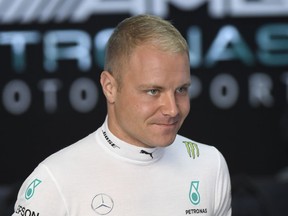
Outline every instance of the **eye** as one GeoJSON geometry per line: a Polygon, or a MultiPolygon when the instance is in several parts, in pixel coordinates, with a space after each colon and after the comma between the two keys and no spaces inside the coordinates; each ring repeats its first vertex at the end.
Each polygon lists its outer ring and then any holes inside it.
{"type": "Polygon", "coordinates": [[[158,94],[159,92],[159,90],[157,89],[149,89],[151,90],[147,90],[147,92],[148,94],[153,96],[158,94]]]}
{"type": "Polygon", "coordinates": [[[184,94],[188,92],[188,87],[181,87],[176,90],[176,91],[181,94],[184,94]]]}

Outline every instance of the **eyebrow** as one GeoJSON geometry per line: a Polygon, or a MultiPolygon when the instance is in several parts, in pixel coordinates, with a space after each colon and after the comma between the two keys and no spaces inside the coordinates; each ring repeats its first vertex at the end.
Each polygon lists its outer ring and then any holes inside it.
{"type": "MultiPolygon", "coordinates": [[[[143,84],[139,86],[138,85],[138,89],[150,89],[148,88],[155,89],[164,89],[164,87],[154,84],[143,84]]],[[[176,88],[183,87],[189,87],[191,85],[191,81],[184,83],[181,85],[176,88]]]]}
{"type": "Polygon", "coordinates": [[[140,89],[155,88],[159,89],[163,89],[164,88],[158,85],[152,84],[143,84],[138,87],[140,89]]]}
{"type": "Polygon", "coordinates": [[[191,86],[192,83],[191,80],[188,82],[183,84],[182,86],[187,86],[187,87],[191,86]]]}

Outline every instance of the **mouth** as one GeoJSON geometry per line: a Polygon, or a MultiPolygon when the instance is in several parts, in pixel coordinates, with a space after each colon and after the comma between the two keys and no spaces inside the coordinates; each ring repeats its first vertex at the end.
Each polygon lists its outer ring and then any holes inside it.
{"type": "Polygon", "coordinates": [[[166,123],[168,122],[163,123],[165,122],[155,123],[155,125],[165,129],[165,128],[168,129],[175,129],[178,125],[178,121],[173,121],[175,122],[170,122],[166,123]]]}
{"type": "Polygon", "coordinates": [[[156,125],[171,127],[172,126],[178,125],[177,124],[177,122],[172,122],[174,123],[160,123],[156,125]]]}
{"type": "Polygon", "coordinates": [[[152,125],[154,125],[154,129],[157,130],[163,130],[170,133],[171,132],[175,132],[175,130],[177,130],[181,124],[181,118],[177,117],[178,118],[170,118],[162,119],[164,118],[156,119],[155,119],[149,123],[152,125]]]}

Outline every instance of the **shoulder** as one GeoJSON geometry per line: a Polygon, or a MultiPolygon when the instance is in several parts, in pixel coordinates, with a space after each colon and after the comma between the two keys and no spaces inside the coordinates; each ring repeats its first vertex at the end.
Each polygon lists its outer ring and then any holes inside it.
{"type": "Polygon", "coordinates": [[[177,135],[175,140],[173,144],[173,148],[177,148],[179,150],[185,151],[189,154],[190,153],[194,150],[194,151],[199,152],[199,156],[200,154],[202,155],[209,156],[221,154],[219,150],[214,146],[209,144],[202,143],[191,139],[181,135],[177,135]]]}
{"type": "Polygon", "coordinates": [[[45,164],[47,166],[51,166],[54,164],[55,166],[59,166],[59,164],[65,164],[65,161],[69,162],[74,161],[81,161],[81,157],[86,157],[84,156],[94,151],[95,146],[95,137],[94,132],[72,144],[64,148],[63,148],[56,152],[52,154],[42,161],[41,164],[45,164]]]}
{"type": "Polygon", "coordinates": [[[169,150],[170,154],[170,156],[173,155],[182,160],[186,160],[186,162],[190,163],[191,159],[194,161],[193,163],[207,164],[210,167],[219,168],[223,166],[226,167],[227,165],[225,159],[223,155],[218,149],[218,148],[210,144],[202,143],[191,139],[181,135],[177,135],[175,140],[173,144],[171,145],[169,150]]]}

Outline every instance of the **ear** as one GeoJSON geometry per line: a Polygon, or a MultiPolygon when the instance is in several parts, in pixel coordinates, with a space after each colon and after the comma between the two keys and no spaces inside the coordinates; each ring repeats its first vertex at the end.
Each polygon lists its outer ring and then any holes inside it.
{"type": "Polygon", "coordinates": [[[108,103],[114,103],[115,99],[115,96],[117,92],[117,83],[114,77],[107,71],[103,71],[101,74],[100,78],[100,82],[102,87],[102,90],[106,98],[108,103]]]}

